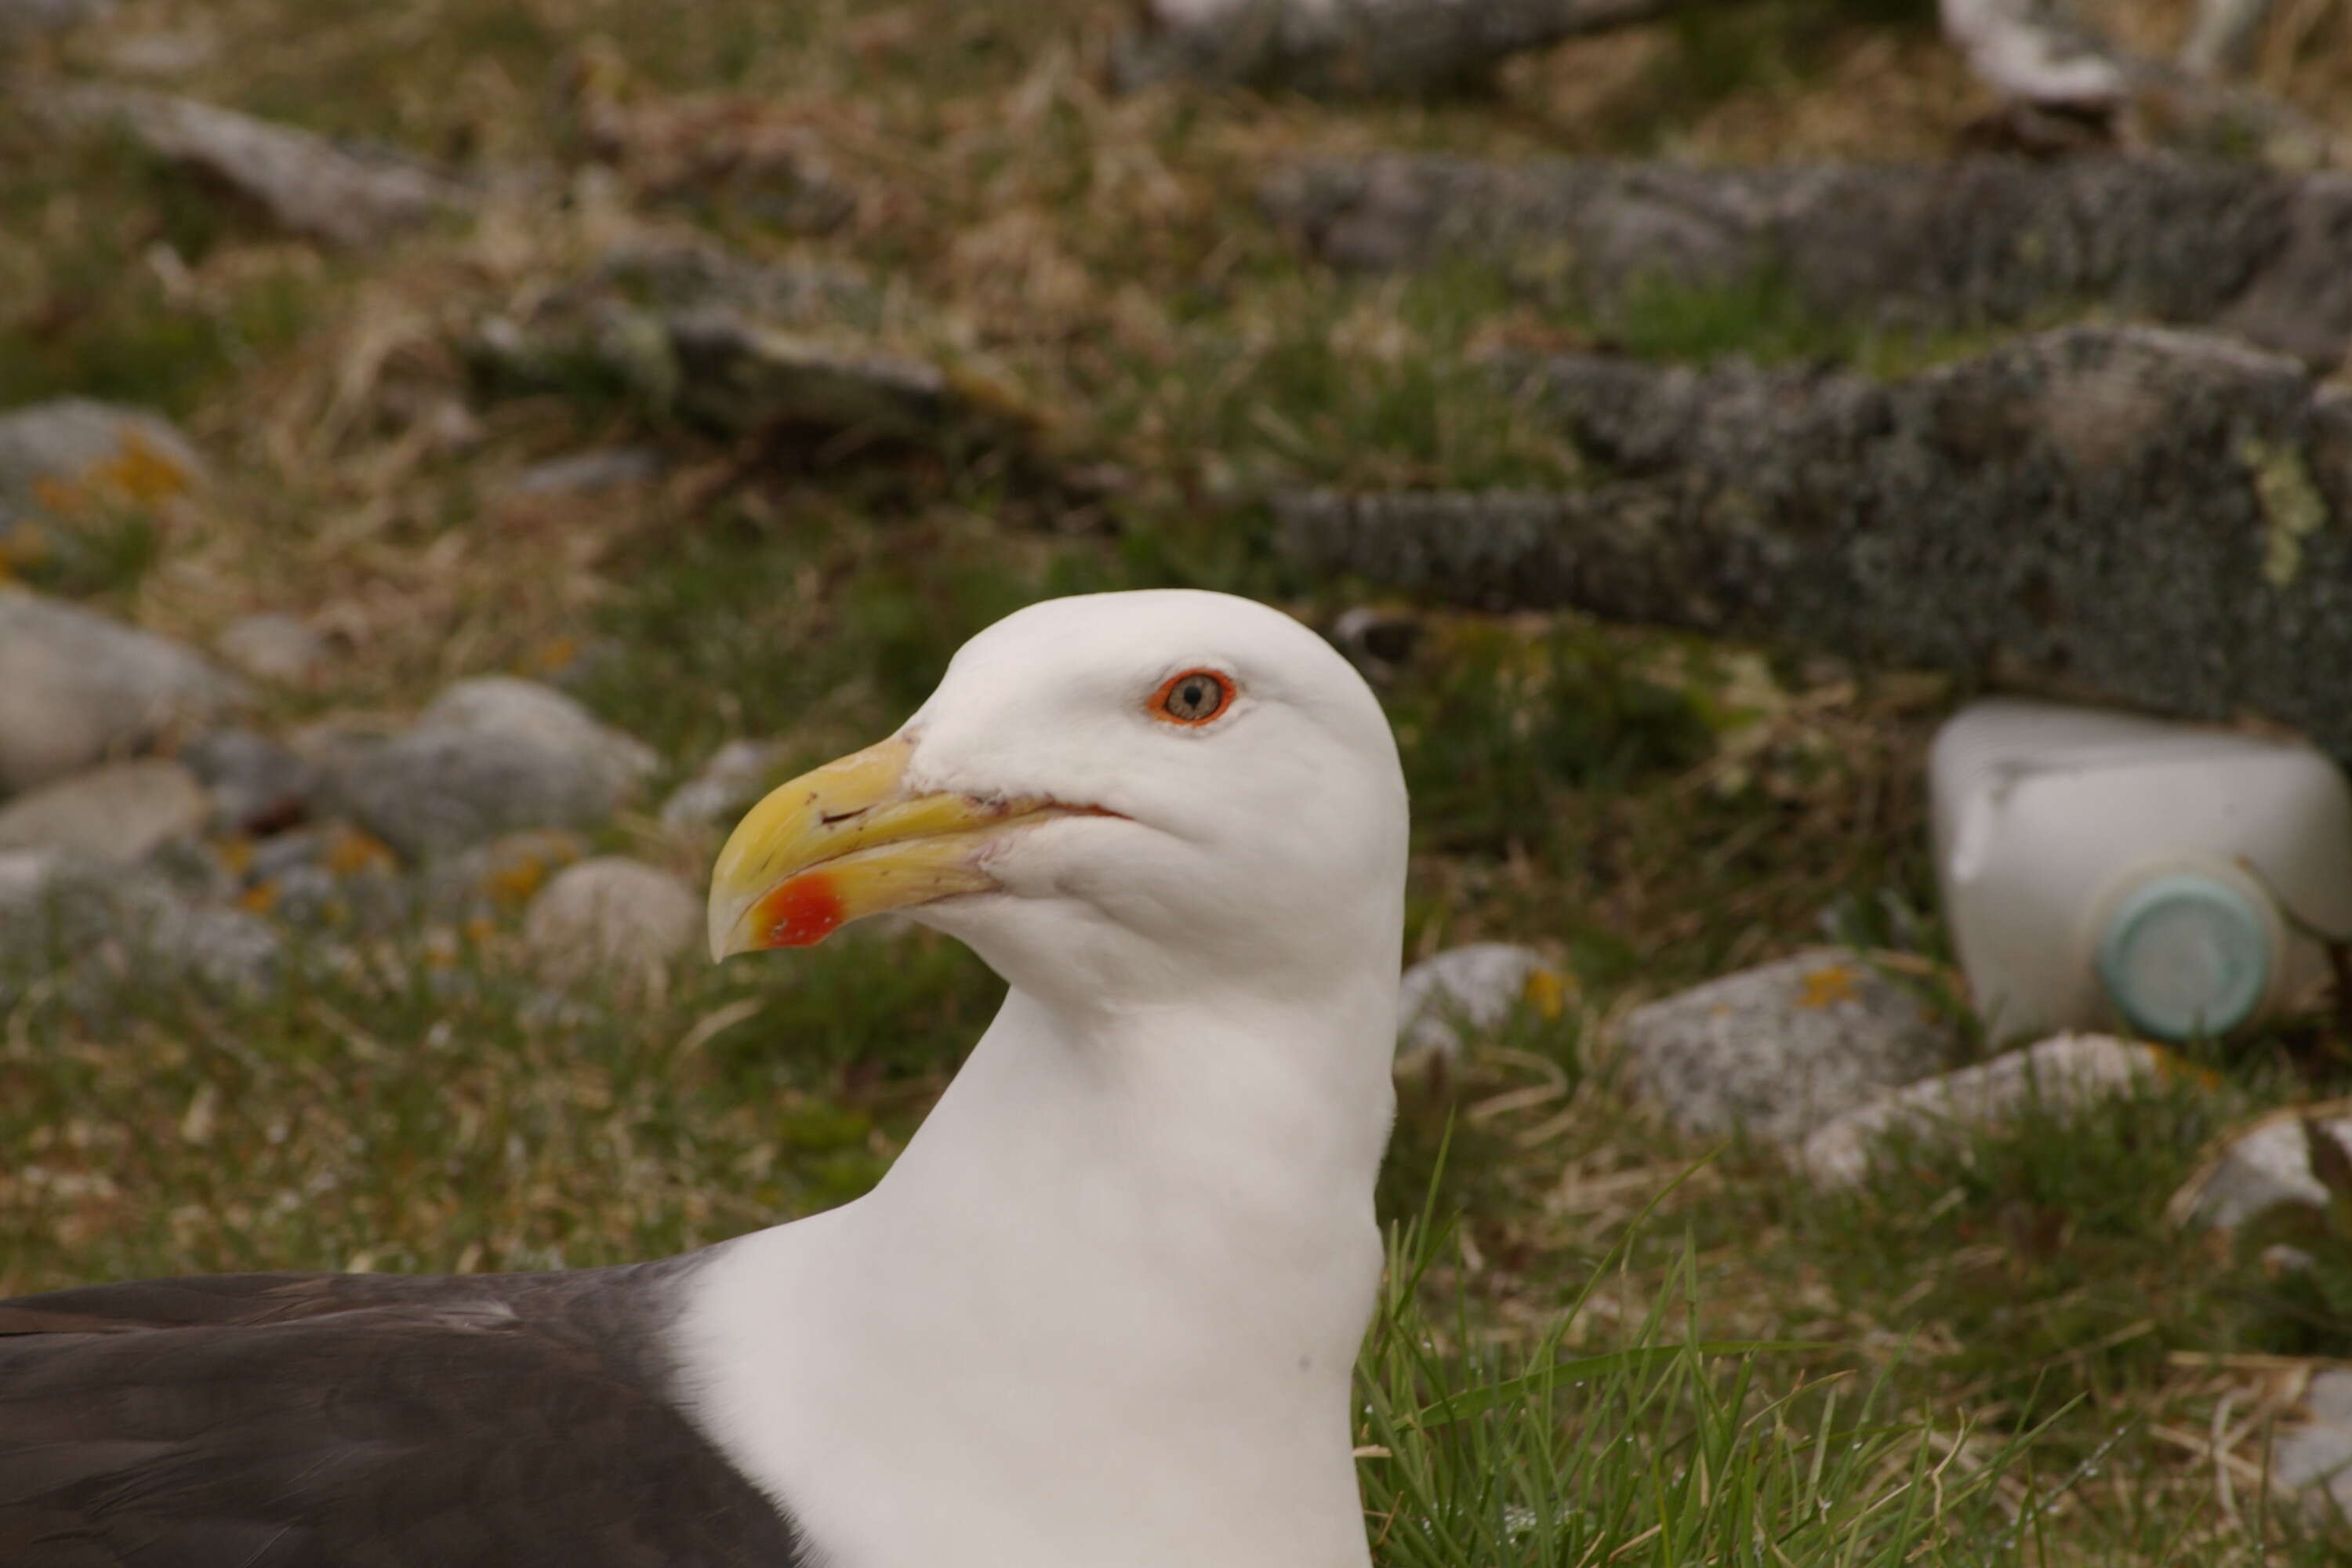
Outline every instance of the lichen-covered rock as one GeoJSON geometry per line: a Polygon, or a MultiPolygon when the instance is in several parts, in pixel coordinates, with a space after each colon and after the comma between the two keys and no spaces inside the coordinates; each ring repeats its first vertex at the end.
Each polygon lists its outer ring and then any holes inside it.
{"type": "Polygon", "coordinates": [[[559,984],[577,984],[593,978],[626,988],[656,984],[672,961],[693,949],[704,935],[704,900],[671,874],[624,857],[604,857],[580,862],[558,874],[530,904],[522,927],[523,942],[544,975],[559,984]]]}
{"type": "Polygon", "coordinates": [[[1772,1142],[1793,1144],[1822,1123],[1945,1068],[1956,1046],[1952,1032],[1934,1019],[1914,994],[1848,952],[1819,950],[1725,977],[1635,1010],[1621,1025],[1620,1044],[1633,1082],[1656,1102],[1674,1124],[1692,1135],[1719,1136],[1741,1128],[1772,1142]]]}
{"type": "Polygon", "coordinates": [[[2231,1131],[2173,1196],[2166,1211],[2172,1222],[2233,1230],[2279,1205],[2294,1204],[2321,1208],[2328,1203],[2328,1193],[2312,1169],[2304,1122],[2307,1119],[2348,1149],[2352,1149],[2352,1106],[2340,1104],[2292,1107],[2268,1113],[2231,1131]]]}
{"type": "Polygon", "coordinates": [[[19,591],[0,589],[0,794],[30,788],[210,722],[246,700],[245,689],[190,648],[74,606],[19,591]]]}
{"type": "Polygon", "coordinates": [[[0,511],[78,513],[96,507],[156,504],[196,488],[207,478],[205,461],[176,426],[151,410],[68,396],[0,413],[0,511]]]}
{"type": "Polygon", "coordinates": [[[2241,162],[2174,158],[1968,159],[1920,168],[1885,164],[1726,166],[1574,160],[1498,164],[1449,157],[1400,155],[1295,164],[1268,182],[1264,205],[1328,261],[1378,270],[1465,258],[1494,263],[1521,288],[1595,311],[1603,319],[1660,289],[1748,289],[1767,279],[1825,318],[1867,317],[1897,331],[2010,324],[2095,300],[2118,314],[2230,332],[2326,370],[2352,348],[2352,174],[2271,173],[2241,162]]]}
{"type": "Polygon", "coordinates": [[[790,749],[781,741],[739,740],[722,745],[693,777],[677,786],[664,802],[658,813],[663,823],[677,828],[696,828],[731,825],[731,819],[757,802],[778,779],[777,774],[790,749]]]}
{"type": "Polygon", "coordinates": [[[335,795],[362,823],[412,859],[439,857],[521,828],[588,826],[610,817],[642,784],[658,762],[649,747],[599,722],[573,700],[546,686],[509,677],[483,677],[455,683],[436,699],[410,731],[373,746],[358,748],[337,762],[335,795]]]}
{"type": "Polygon", "coordinates": [[[1128,90],[1178,78],[1280,87],[1329,94],[1426,94],[1475,85],[1508,56],[1570,38],[1653,19],[1677,7],[1679,0],[1145,0],[1141,26],[1115,39],[1112,61],[1115,81],[1128,90]]]}
{"type": "Polygon", "coordinates": [[[141,859],[163,844],[199,834],[212,818],[211,802],[194,775],[178,762],[152,759],[106,766],[54,782],[0,805],[0,850],[55,849],[105,862],[125,864],[141,859]]]}
{"type": "Polygon", "coordinates": [[[509,915],[525,909],[561,871],[586,858],[588,846],[580,835],[563,830],[529,829],[511,833],[433,862],[425,871],[424,885],[427,906],[438,915],[453,919],[509,915]]]}
{"type": "Polygon", "coordinates": [[[2352,654],[2352,395],[2316,383],[2298,364],[2224,338],[2149,328],[2074,328],[2036,335],[1886,384],[1851,372],[1727,362],[1704,370],[1598,355],[1562,355],[1523,367],[1535,395],[1621,478],[1588,490],[1549,494],[1299,495],[1281,503],[1286,547],[1299,562],[1493,607],[1570,605],[1614,618],[1812,645],[1859,662],[2035,682],[2188,719],[2224,719],[2249,710],[2293,725],[2340,759],[2352,759],[2352,713],[2339,677],[2352,654]]]}
{"type": "Polygon", "coordinates": [[[2080,1112],[2103,1100],[2138,1092],[2197,1070],[2154,1047],[2100,1035],[2062,1035],[1969,1068],[1910,1084],[1830,1121],[1811,1132],[1801,1147],[1801,1164],[1816,1182],[1832,1186],[1851,1186],[1866,1178],[1874,1149],[1892,1135],[1915,1143],[1960,1140],[2015,1124],[2020,1116],[2035,1108],[2057,1117],[2080,1112]]]}
{"type": "Polygon", "coordinates": [[[1402,1067],[1435,1058],[1454,1059],[1463,1051],[1465,1033],[1496,1029],[1523,1006],[1546,1018],[1559,1015],[1570,982],[1533,948],[1487,942],[1445,951],[1412,966],[1402,978],[1399,989],[1397,1060],[1402,1067]]]}

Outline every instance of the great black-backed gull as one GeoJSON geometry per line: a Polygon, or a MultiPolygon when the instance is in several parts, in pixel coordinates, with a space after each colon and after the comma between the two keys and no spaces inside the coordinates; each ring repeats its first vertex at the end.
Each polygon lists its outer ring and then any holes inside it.
{"type": "Polygon", "coordinates": [[[1277,611],[1226,595],[1166,590],[1050,601],[1015,614],[963,647],[935,693],[893,738],[781,787],[751,813],[720,854],[709,902],[714,953],[807,943],[857,917],[896,908],[971,945],[1011,986],[1000,1014],[880,1185],[850,1205],[659,1263],[549,1274],[431,1278],[283,1274],[101,1285],[0,1302],[0,1562],[26,1568],[132,1563],[164,1568],[795,1565],[825,1568],[1362,1568],[1369,1559],[1350,1450],[1349,1371],[1382,1267],[1371,1189],[1388,1130],[1406,838],[1406,798],[1388,725],[1363,681],[1323,640],[1277,611]]]}

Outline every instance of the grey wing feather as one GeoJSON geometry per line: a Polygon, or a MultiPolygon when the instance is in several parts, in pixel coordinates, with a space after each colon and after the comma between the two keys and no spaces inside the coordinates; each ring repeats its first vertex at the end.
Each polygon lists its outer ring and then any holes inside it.
{"type": "Polygon", "coordinates": [[[659,1337],[692,1258],[628,1268],[447,1279],[321,1275],[229,1276],[90,1287],[0,1302],[0,1563],[15,1568],[799,1568],[805,1561],[789,1517],[729,1464],[674,1402],[659,1337]]]}

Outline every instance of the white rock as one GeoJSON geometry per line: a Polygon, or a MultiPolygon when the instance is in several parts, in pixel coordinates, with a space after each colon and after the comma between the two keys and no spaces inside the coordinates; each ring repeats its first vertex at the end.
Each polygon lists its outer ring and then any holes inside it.
{"type": "Polygon", "coordinates": [[[1463,1052],[1465,1034],[1499,1027],[1522,1004],[1556,1012],[1566,981],[1540,953],[1524,946],[1489,942],[1470,944],[1441,952],[1412,966],[1402,977],[1399,988],[1397,1059],[1402,1063],[1423,1061],[1433,1056],[1452,1060],[1463,1052]]]}
{"type": "Polygon", "coordinates": [[[151,501],[198,487],[207,479],[203,458],[173,424],[150,410],[77,397],[56,399],[0,414],[0,506],[28,512],[41,508],[43,492],[58,487],[107,501],[151,501]]]}
{"type": "Polygon", "coordinates": [[[759,800],[776,781],[774,776],[789,752],[784,742],[738,739],[720,747],[694,776],[673,791],[659,809],[660,820],[673,827],[690,828],[725,824],[759,800]]]}
{"type": "Polygon", "coordinates": [[[1700,1136],[1721,1136],[1740,1126],[1776,1142],[1792,1145],[1825,1121],[1940,1069],[1949,1061],[1956,1041],[1913,994],[1849,952],[1816,950],[1778,963],[1727,976],[1633,1011],[1622,1023],[1619,1038],[1633,1079],[1683,1131],[1700,1136]]]}
{"type": "Polygon", "coordinates": [[[704,900],[670,874],[625,857],[604,857],[585,860],[559,873],[532,902],[525,916],[522,941],[543,973],[562,984],[600,977],[625,987],[656,982],[672,960],[692,949],[704,933],[704,900]]]}
{"type": "Polygon", "coordinates": [[[19,591],[0,590],[0,793],[30,788],[151,744],[169,732],[197,728],[246,700],[241,685],[183,646],[70,605],[19,591]]]}
{"type": "Polygon", "coordinates": [[[126,864],[141,859],[166,842],[200,834],[212,816],[212,802],[193,773],[174,761],[151,760],[110,765],[56,782],[0,805],[0,849],[53,849],[113,864],[126,864]]]}
{"type": "Polygon", "coordinates": [[[2321,1207],[2327,1203],[2327,1192],[2311,1170],[2303,1122],[2307,1116],[2352,1150],[2352,1109],[2339,1102],[2329,1105],[2287,1108],[2266,1114],[2231,1131],[2169,1201],[2167,1213],[2171,1221],[2231,1230],[2277,1205],[2289,1202],[2321,1207]]]}
{"type": "Polygon", "coordinates": [[[2273,1440],[2270,1468],[2273,1484],[2293,1490],[2310,1492],[2322,1508],[2352,1518],[2352,1371],[2327,1368],[2313,1374],[2302,1403],[2303,1422],[2282,1427],[2273,1440]]]}
{"type": "Polygon", "coordinates": [[[2052,1111],[2072,1112],[2194,1069],[2154,1047],[2105,1036],[2061,1035],[1979,1065],[1909,1085],[1821,1125],[1801,1145],[1801,1164],[1816,1182],[1831,1186],[1856,1185],[1867,1176],[1874,1148],[1896,1131],[1911,1140],[1954,1140],[2013,1124],[2021,1113],[2036,1105],[2052,1111]]]}
{"type": "Polygon", "coordinates": [[[624,447],[590,449],[542,461],[517,475],[506,487],[507,494],[522,497],[562,497],[592,494],[628,485],[640,484],[659,477],[666,466],[661,453],[647,447],[624,447]]]}
{"type": "Polygon", "coordinates": [[[250,679],[279,685],[300,686],[316,679],[325,667],[328,651],[325,640],[297,617],[280,613],[261,613],[242,617],[226,626],[215,640],[215,651],[224,661],[250,679]]]}
{"type": "Polygon", "coordinates": [[[45,95],[34,105],[53,121],[68,126],[119,128],[156,155],[193,168],[253,199],[287,230],[331,244],[354,247],[375,244],[466,200],[459,188],[411,163],[387,155],[373,158],[352,153],[313,133],[184,98],[101,84],[68,87],[45,95]]]}
{"type": "Polygon", "coordinates": [[[114,73],[162,79],[187,76],[216,61],[222,50],[217,34],[192,27],[184,30],[134,33],[109,46],[104,58],[114,73]]]}

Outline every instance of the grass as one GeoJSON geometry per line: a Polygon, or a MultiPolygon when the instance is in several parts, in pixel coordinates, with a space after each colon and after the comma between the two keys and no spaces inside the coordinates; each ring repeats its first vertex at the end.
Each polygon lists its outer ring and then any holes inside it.
{"type": "MultiPolygon", "coordinates": [[[[1893,339],[1810,309],[1769,277],[1716,290],[1639,289],[1610,321],[1474,267],[1383,280],[1335,276],[1301,258],[1256,211],[1255,182],[1283,156],[1402,145],[1477,154],[1659,152],[1696,158],[1936,155],[1975,103],[1909,0],[1727,5],[1516,63],[1484,98],[1343,108],[1177,89],[1118,101],[1095,78],[1109,13],[1091,4],[622,5],[148,0],[122,26],[210,27],[223,46],[181,86],[205,98],[430,157],[531,169],[479,216],[358,256],[319,256],[119,143],[64,144],[0,107],[0,405],[65,392],[142,401],[182,417],[221,470],[208,494],[86,518],[0,563],[40,586],[199,640],[257,608],[299,613],[345,650],[319,689],[268,697],[269,723],[416,706],[457,674],[551,671],[683,776],[724,740],[773,734],[813,763],[887,732],[972,630],[1040,595],[1178,583],[1259,595],[1327,626],[1374,591],[1307,577],[1274,550],[1266,498],[1283,487],[1574,486],[1584,457],[1485,363],[1493,349],[1611,343],[1654,359],[1820,361],[1895,374],[1985,341],[1893,339]],[[700,435],[583,367],[543,384],[489,384],[464,352],[483,318],[524,313],[620,235],[685,228],[777,263],[822,261],[873,279],[871,313],[832,324],[987,374],[1039,418],[1016,448],[837,454],[700,435]],[[680,136],[723,153],[740,122],[812,152],[854,201],[815,234],[765,217],[757,180],[667,185],[680,136]],[[663,482],[554,504],[516,500],[503,482],[538,458],[616,439],[658,443],[673,463],[663,482]],[[591,167],[583,126],[596,112],[630,128],[610,167],[591,167]]],[[[1494,617],[1397,605],[1419,635],[1375,668],[1417,801],[1408,939],[1414,956],[1472,939],[1533,940],[1573,982],[1564,1010],[1484,1034],[1443,1080],[1407,1083],[1380,1202],[1393,1232],[1389,1288],[1360,1366],[1360,1470],[1381,1565],[2311,1564],[2341,1561],[2347,1535],[2264,1500],[2261,1440],[2310,1367],[2352,1355],[2340,1221],[2223,1245],[2168,1228],[2162,1205],[2215,1132],[2257,1109],[2347,1091],[2341,1026],[2319,1017],[2200,1059],[2219,1082],[1895,1155],[1863,1192],[1820,1194],[1757,1147],[1706,1148],[1657,1125],[1624,1094],[1610,1026],[1629,1005],[1837,931],[1931,968],[1942,957],[1917,779],[1949,685],[1553,615],[1494,617]],[[2270,1240],[2315,1251],[2312,1276],[2273,1277],[2270,1240]]],[[[515,1268],[664,1254],[852,1198],[884,1171],[993,1007],[998,984],[962,950],[919,932],[853,933],[787,963],[681,967],[651,994],[545,994],[508,920],[394,933],[339,960],[321,939],[267,1000],[156,980],[106,1008],[53,980],[7,996],[1,1028],[0,1292],[99,1278],[238,1268],[515,1268]]],[[[2315,111],[2338,112],[2339,16],[2263,68],[2315,111]]],[[[604,840],[698,877],[714,845],[626,818],[604,840]]],[[[104,70],[102,28],[31,53],[26,69],[104,70]]]]}

